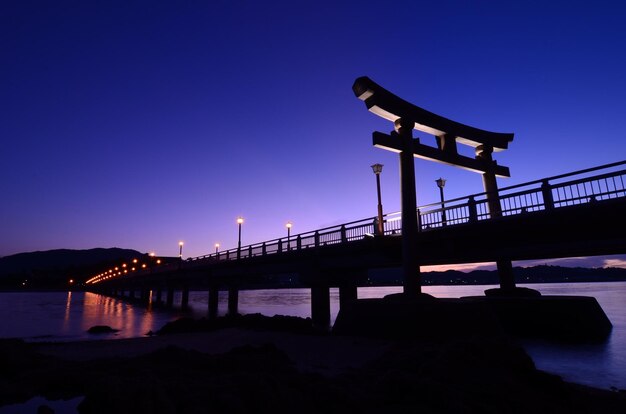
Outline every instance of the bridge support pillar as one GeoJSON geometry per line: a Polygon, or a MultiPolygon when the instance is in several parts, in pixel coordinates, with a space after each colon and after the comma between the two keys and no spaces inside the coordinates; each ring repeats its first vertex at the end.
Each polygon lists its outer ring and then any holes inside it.
{"type": "Polygon", "coordinates": [[[235,287],[230,287],[228,293],[228,314],[231,315],[236,315],[238,312],[238,302],[239,290],[235,287]]]}
{"type": "Polygon", "coordinates": [[[171,308],[173,306],[174,298],[174,289],[170,287],[167,291],[166,304],[166,306],[171,308]]]}
{"type": "Polygon", "coordinates": [[[357,290],[357,285],[343,285],[339,287],[339,296],[340,308],[344,308],[345,306],[349,306],[350,303],[356,301],[358,297],[357,290]]]}
{"type": "Polygon", "coordinates": [[[160,287],[159,286],[156,290],[155,302],[158,303],[160,303],[162,300],[162,288],[160,287]]]}
{"type": "Polygon", "coordinates": [[[513,268],[511,260],[500,260],[496,262],[497,266],[500,284],[500,288],[504,290],[511,290],[516,288],[513,272],[513,268]]]}
{"type": "Polygon", "coordinates": [[[311,288],[311,311],[313,327],[322,330],[328,330],[330,326],[330,290],[328,286],[315,286],[311,288]]]}
{"type": "Polygon", "coordinates": [[[209,288],[208,295],[208,315],[209,319],[216,319],[218,314],[219,291],[217,287],[209,288]]]}
{"type": "Polygon", "coordinates": [[[134,299],[135,297],[135,292],[133,288],[131,288],[130,290],[129,288],[128,298],[130,299],[134,299]]]}
{"type": "Polygon", "coordinates": [[[189,296],[189,288],[185,287],[184,289],[183,287],[181,298],[181,309],[186,309],[188,308],[189,296]]]}

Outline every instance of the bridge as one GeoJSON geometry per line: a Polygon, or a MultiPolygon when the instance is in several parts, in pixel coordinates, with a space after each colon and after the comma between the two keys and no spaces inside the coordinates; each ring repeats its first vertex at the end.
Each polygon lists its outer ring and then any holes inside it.
{"type": "MultiPolygon", "coordinates": [[[[626,253],[626,174],[626,160],[614,163],[559,175],[482,193],[417,207],[415,211],[417,234],[412,254],[419,266],[450,264],[523,260],[617,254],[626,253]],[[493,208],[495,199],[499,208],[493,208]]],[[[368,271],[377,268],[396,268],[402,266],[403,226],[401,213],[383,215],[383,234],[377,232],[378,216],[281,238],[261,242],[160,265],[153,263],[144,267],[108,269],[88,280],[87,289],[111,295],[132,296],[138,291],[143,299],[147,299],[150,291],[154,292],[153,300],[161,301],[164,292],[166,305],[173,305],[174,291],[182,291],[181,307],[187,306],[189,290],[208,291],[209,317],[217,317],[218,291],[228,290],[228,313],[237,313],[238,293],[240,289],[282,288],[288,279],[311,289],[312,319],[316,326],[328,326],[330,319],[329,288],[339,287],[341,308],[357,298],[357,287],[368,285],[368,271]]]]}

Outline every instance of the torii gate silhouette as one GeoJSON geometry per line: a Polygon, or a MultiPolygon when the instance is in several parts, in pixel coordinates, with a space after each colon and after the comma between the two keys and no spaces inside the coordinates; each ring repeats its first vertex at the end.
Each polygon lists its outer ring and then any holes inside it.
{"type": "MultiPolygon", "coordinates": [[[[367,109],[371,112],[394,123],[394,130],[389,135],[379,132],[373,132],[373,146],[399,153],[400,161],[402,221],[402,255],[403,259],[404,293],[408,295],[421,294],[420,266],[416,252],[416,242],[418,231],[416,191],[415,182],[414,157],[435,161],[481,173],[490,216],[495,218],[501,214],[496,177],[511,177],[508,167],[500,166],[492,157],[492,152],[505,150],[513,139],[513,133],[501,133],[486,131],[456,122],[425,110],[402,99],[388,91],[367,77],[358,77],[354,83],[352,88],[356,97],[365,102],[367,109]],[[413,128],[435,136],[437,146],[433,147],[422,144],[419,139],[412,136],[413,128]],[[475,158],[460,155],[457,150],[457,143],[468,145],[475,148],[475,158]]],[[[515,289],[511,260],[498,260],[497,265],[499,274],[501,291],[512,293],[515,289]]]]}

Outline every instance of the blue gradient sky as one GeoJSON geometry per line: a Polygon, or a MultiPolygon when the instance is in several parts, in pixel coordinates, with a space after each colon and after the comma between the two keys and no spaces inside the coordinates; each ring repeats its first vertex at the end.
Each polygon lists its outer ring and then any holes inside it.
{"type": "MultiPolygon", "coordinates": [[[[397,154],[372,147],[371,131],[391,131],[392,124],[369,113],[351,91],[353,81],[364,74],[405,99],[438,114],[482,129],[516,133],[509,150],[496,155],[499,163],[510,167],[512,177],[498,182],[504,186],[625,159],[626,81],[624,74],[626,34],[626,7],[615,1],[512,1],[214,1],[199,2],[90,2],[4,1],[0,7],[0,75],[2,158],[0,165],[0,256],[29,251],[63,248],[124,247],[165,255],[178,255],[178,240],[185,240],[184,257],[209,253],[217,241],[225,248],[237,246],[236,216],[244,216],[243,244],[284,236],[286,220],[295,223],[291,234],[376,215],[375,180],[369,165],[378,162],[386,165],[382,175],[383,203],[386,213],[400,209],[397,154]]],[[[416,159],[418,204],[437,201],[436,177],[447,177],[446,198],[483,191],[478,174],[416,159]]]]}

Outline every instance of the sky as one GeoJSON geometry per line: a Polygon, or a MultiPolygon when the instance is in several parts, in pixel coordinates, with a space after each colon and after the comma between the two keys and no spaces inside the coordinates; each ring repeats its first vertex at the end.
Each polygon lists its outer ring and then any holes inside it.
{"type": "MultiPolygon", "coordinates": [[[[168,256],[178,255],[178,241],[184,241],[184,257],[211,253],[215,242],[226,248],[237,247],[237,216],[243,216],[242,241],[244,245],[285,236],[285,222],[293,222],[292,235],[376,215],[376,186],[371,164],[383,163],[381,184],[384,212],[400,211],[398,154],[372,147],[372,131],[391,132],[391,123],[368,112],[350,89],[355,79],[364,75],[406,100],[445,117],[486,130],[516,134],[508,150],[495,155],[497,162],[510,168],[511,177],[497,180],[502,187],[625,159],[626,81],[624,74],[626,34],[626,6],[614,1],[293,1],[51,1],[7,0],[0,3],[0,134],[2,145],[0,169],[0,256],[30,251],[70,248],[121,247],[168,256]]],[[[446,177],[446,199],[484,191],[479,174],[419,159],[415,162],[418,205],[439,201],[436,178],[446,177]]],[[[625,255],[593,261],[594,264],[625,264],[625,255]]]]}

